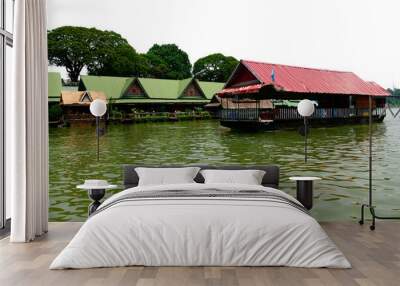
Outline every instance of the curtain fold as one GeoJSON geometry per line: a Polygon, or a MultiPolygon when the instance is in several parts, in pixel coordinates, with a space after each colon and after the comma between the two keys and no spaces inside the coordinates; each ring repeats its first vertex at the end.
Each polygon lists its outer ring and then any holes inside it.
{"type": "Polygon", "coordinates": [[[46,232],[48,228],[48,104],[47,68],[48,64],[47,55],[46,0],[16,0],[15,5],[14,32],[14,46],[13,93],[11,97],[6,99],[6,185],[11,191],[11,231],[10,242],[26,242],[30,241],[46,232]]]}

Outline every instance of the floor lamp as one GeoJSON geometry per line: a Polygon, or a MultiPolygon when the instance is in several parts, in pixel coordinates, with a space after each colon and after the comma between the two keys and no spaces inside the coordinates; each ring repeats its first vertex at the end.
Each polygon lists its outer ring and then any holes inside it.
{"type": "Polygon", "coordinates": [[[360,226],[364,224],[364,209],[368,207],[372,216],[372,223],[370,226],[370,230],[375,230],[375,227],[376,219],[383,219],[381,220],[390,219],[400,219],[400,217],[392,217],[378,216],[375,211],[375,206],[373,205],[372,188],[372,165],[373,161],[372,152],[372,122],[373,124],[372,115],[372,110],[373,112],[372,103],[372,96],[369,96],[369,197],[368,204],[363,204],[361,207],[361,218],[359,222],[360,226]]]}
{"type": "Polygon", "coordinates": [[[306,99],[299,101],[297,108],[298,112],[304,119],[304,159],[306,164],[307,162],[307,144],[308,126],[308,118],[314,113],[315,109],[314,102],[311,101],[307,99],[306,99]]]}
{"type": "Polygon", "coordinates": [[[97,147],[97,161],[99,161],[99,146],[100,128],[99,124],[100,122],[100,117],[104,115],[106,113],[107,109],[107,105],[105,101],[104,100],[96,99],[90,105],[90,111],[92,115],[96,117],[96,127],[97,147]]]}

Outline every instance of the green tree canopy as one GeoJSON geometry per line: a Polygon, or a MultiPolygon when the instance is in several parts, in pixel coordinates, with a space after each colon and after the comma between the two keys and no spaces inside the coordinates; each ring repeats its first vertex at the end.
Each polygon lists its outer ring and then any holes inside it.
{"type": "Polygon", "coordinates": [[[135,65],[134,69],[137,77],[151,77],[150,70],[150,64],[147,58],[146,54],[138,54],[136,58],[135,65]]]}
{"type": "Polygon", "coordinates": [[[52,30],[48,32],[48,55],[50,64],[58,66],[65,66],[69,76],[72,81],[77,81],[82,68],[93,61],[92,46],[92,35],[96,29],[91,29],[83,27],[64,26],[52,30]]]}
{"type": "Polygon", "coordinates": [[[238,60],[233,57],[229,56],[225,56],[220,53],[215,53],[199,59],[196,61],[193,67],[193,73],[196,78],[200,80],[218,82],[226,82],[233,71],[239,62],[238,60]]]}
{"type": "Polygon", "coordinates": [[[115,76],[137,76],[136,66],[138,59],[138,55],[133,47],[119,34],[112,31],[101,31],[97,30],[96,35],[93,39],[92,46],[92,50],[93,60],[87,64],[87,70],[90,75],[115,76]]]}
{"type": "Polygon", "coordinates": [[[148,64],[149,71],[149,76],[160,78],[171,79],[182,79],[186,78],[191,77],[191,69],[192,67],[188,57],[187,53],[178,48],[178,46],[174,44],[166,44],[162,45],[154,44],[149,50],[146,55],[146,60],[148,64]]]}
{"type": "Polygon", "coordinates": [[[400,89],[396,88],[390,89],[391,88],[387,89],[391,94],[393,96],[400,96],[400,89]]]}
{"type": "MultiPolygon", "coordinates": [[[[93,28],[65,26],[48,31],[48,51],[50,64],[65,67],[71,80],[76,82],[83,68],[87,67],[88,73],[92,75],[123,76],[135,76],[171,79],[184,79],[192,76],[191,72],[192,67],[187,54],[174,44],[153,45],[146,54],[138,54],[132,46],[119,34],[112,31],[103,31],[93,28]]],[[[234,58],[217,53],[201,58],[194,64],[193,72],[199,80],[225,82],[239,62],[234,58]]]]}
{"type": "Polygon", "coordinates": [[[48,51],[50,64],[65,67],[72,82],[77,81],[81,70],[86,66],[89,74],[96,75],[125,76],[134,76],[138,74],[139,64],[139,57],[135,50],[120,34],[110,31],[103,31],[93,28],[66,26],[48,31],[48,51]]]}
{"type": "Polygon", "coordinates": [[[400,106],[400,89],[396,88],[390,89],[389,87],[388,92],[392,95],[390,96],[395,96],[393,97],[388,99],[388,103],[392,105],[399,106],[400,106]]]}

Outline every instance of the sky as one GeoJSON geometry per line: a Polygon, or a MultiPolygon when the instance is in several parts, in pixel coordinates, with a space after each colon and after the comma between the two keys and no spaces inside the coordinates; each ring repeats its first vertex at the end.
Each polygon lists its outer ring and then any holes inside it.
{"type": "Polygon", "coordinates": [[[90,27],[118,32],[140,53],[145,53],[153,44],[175,43],[188,54],[192,64],[198,59],[212,53],[219,52],[236,58],[273,63],[338,70],[352,71],[365,80],[373,80],[387,88],[400,87],[400,38],[399,21],[400,1],[394,0],[254,0],[89,0],[48,0],[48,28],[52,29],[64,25],[70,25],[90,27]]]}

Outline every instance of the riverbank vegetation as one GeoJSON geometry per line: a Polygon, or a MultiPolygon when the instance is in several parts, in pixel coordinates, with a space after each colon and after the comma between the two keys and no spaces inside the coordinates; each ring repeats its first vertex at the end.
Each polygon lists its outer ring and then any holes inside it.
{"type": "MultiPolygon", "coordinates": [[[[123,123],[135,123],[158,122],[174,122],[179,121],[202,120],[212,119],[212,115],[207,111],[200,109],[182,111],[168,112],[147,112],[133,108],[130,110],[120,110],[115,108],[111,108],[104,119],[108,122],[123,123]]],[[[64,127],[75,121],[93,121],[94,117],[83,117],[78,120],[68,120],[64,118],[62,108],[57,104],[49,106],[49,118],[50,126],[60,126],[64,127]]]]}
{"type": "Polygon", "coordinates": [[[393,106],[400,107],[400,89],[395,88],[391,89],[389,88],[388,90],[391,94],[394,97],[388,99],[388,104],[392,105],[393,106]]]}
{"type": "Polygon", "coordinates": [[[116,122],[129,123],[160,122],[173,121],[202,120],[207,119],[211,119],[211,114],[207,111],[202,110],[204,109],[198,108],[191,110],[189,109],[184,111],[166,112],[146,112],[142,110],[135,108],[128,110],[120,110],[116,108],[111,105],[109,113],[107,116],[107,120],[116,122]]]}

